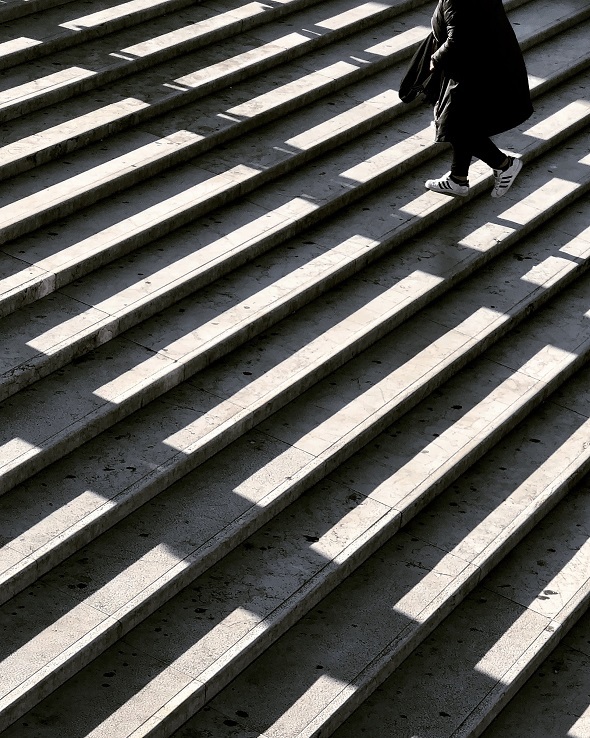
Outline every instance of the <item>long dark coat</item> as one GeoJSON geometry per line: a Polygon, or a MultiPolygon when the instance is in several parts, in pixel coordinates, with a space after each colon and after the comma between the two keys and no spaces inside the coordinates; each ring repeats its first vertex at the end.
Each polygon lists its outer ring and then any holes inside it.
{"type": "Polygon", "coordinates": [[[433,56],[434,67],[442,72],[441,92],[435,110],[437,141],[463,140],[474,134],[490,136],[512,129],[529,118],[533,112],[524,60],[513,29],[507,17],[501,0],[440,0],[431,21],[438,49],[433,56]]]}

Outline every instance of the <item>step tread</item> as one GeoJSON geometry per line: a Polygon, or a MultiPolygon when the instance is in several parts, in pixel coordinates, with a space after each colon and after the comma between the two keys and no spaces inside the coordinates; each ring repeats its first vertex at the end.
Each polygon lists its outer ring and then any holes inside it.
{"type": "MultiPolygon", "coordinates": [[[[385,319],[387,323],[387,315],[398,315],[397,321],[401,320],[407,315],[408,293],[409,287],[409,297],[419,301],[430,292],[435,295],[445,281],[450,287],[458,275],[466,276],[478,265],[482,265],[501,248],[504,241],[508,245],[515,236],[511,229],[503,229],[501,234],[496,227],[490,231],[487,223],[497,210],[496,204],[490,199],[475,201],[472,215],[466,222],[463,213],[455,218],[443,232],[433,241],[433,236],[429,235],[430,243],[427,249],[427,260],[439,265],[436,277],[418,276],[423,272],[424,248],[420,243],[417,248],[412,244],[398,256],[397,251],[389,260],[393,265],[392,283],[387,282],[384,286],[373,286],[365,280],[362,274],[354,280],[356,287],[350,292],[357,295],[351,305],[361,307],[363,302],[374,302],[385,289],[385,298],[389,300],[385,319]],[[449,239],[453,242],[463,244],[457,253],[456,259],[449,260],[447,243],[449,239]],[[396,259],[402,259],[400,266],[396,266],[396,259]],[[386,295],[388,290],[391,296],[386,295]]],[[[145,485],[149,486],[150,474],[143,484],[142,479],[151,467],[149,458],[152,453],[148,450],[144,460],[139,463],[137,431],[132,430],[125,453],[136,461],[131,465],[133,472],[125,471],[121,480],[117,482],[111,479],[101,482],[97,481],[104,476],[100,462],[88,468],[88,461],[83,461],[86,456],[83,450],[73,457],[70,474],[74,476],[73,487],[77,487],[75,467],[80,466],[87,469],[83,474],[95,480],[92,484],[100,486],[101,494],[97,499],[91,495],[75,493],[73,501],[66,505],[56,518],[57,510],[54,510],[48,527],[33,526],[33,541],[41,534],[43,540],[35,543],[27,543],[23,540],[24,551],[28,554],[33,553],[33,557],[24,560],[21,566],[26,573],[30,573],[32,564],[38,559],[44,559],[47,567],[47,556],[52,560],[51,551],[71,538],[75,539],[80,532],[76,523],[78,515],[83,529],[87,524],[91,525],[95,513],[99,519],[103,513],[107,516],[112,513],[111,504],[101,505],[101,496],[106,493],[108,498],[117,499],[117,495],[122,495],[115,507],[127,499],[126,489],[131,491],[131,497],[138,484],[140,489],[145,485]],[[75,527],[67,533],[71,525],[75,527]],[[60,540],[66,535],[66,541],[60,540]]],[[[172,330],[172,338],[178,337],[179,327],[183,334],[188,330],[188,337],[195,329],[195,320],[203,322],[203,317],[199,317],[199,302],[191,299],[177,309],[170,309],[169,313],[163,313],[163,325],[154,336],[144,335],[140,342],[140,329],[135,330],[134,343],[126,342],[120,338],[101,349],[102,353],[98,355],[113,356],[117,346],[123,345],[128,351],[136,351],[135,355],[151,360],[152,364],[160,357],[172,367],[179,352],[166,356],[166,344],[158,345],[157,336],[162,333],[162,328],[168,331],[172,330]],[[178,324],[179,315],[186,316],[183,323],[178,324]],[[192,303],[197,308],[196,315],[194,308],[190,310],[192,303]],[[185,313],[178,313],[178,309],[182,309],[185,313]],[[164,352],[154,355],[154,351],[164,352]]],[[[318,244],[302,245],[305,250],[317,253],[318,247],[320,262],[326,250],[334,250],[338,253],[341,243],[346,255],[352,246],[354,252],[365,249],[367,241],[347,243],[350,232],[356,232],[355,219],[360,223],[366,220],[362,203],[356,210],[350,212],[350,222],[344,221],[310,234],[310,239],[318,244]],[[346,234],[344,238],[339,234],[342,228],[346,234]]],[[[560,242],[568,241],[570,245],[562,247],[573,257],[587,258],[587,247],[588,241],[584,236],[584,209],[574,218],[570,209],[558,222],[555,238],[560,242]]],[[[32,500],[45,500],[46,495],[31,494],[31,489],[35,489],[38,484],[49,484],[50,489],[56,485],[52,480],[56,472],[50,469],[46,472],[47,482],[32,480],[29,485],[25,484],[21,491],[8,496],[6,501],[0,499],[0,505],[7,520],[14,520],[15,513],[19,515],[29,508],[32,500]]],[[[519,195],[516,187],[507,196],[507,211],[513,210],[520,200],[526,201],[534,193],[551,185],[552,176],[547,170],[545,160],[541,160],[538,165],[534,165],[529,169],[530,182],[529,187],[519,195]]],[[[92,375],[97,358],[96,354],[91,354],[88,360],[84,359],[74,362],[79,366],[73,366],[59,371],[46,381],[59,391],[59,386],[64,384],[64,376],[81,376],[83,382],[84,373],[92,375]]],[[[284,269],[289,280],[289,264],[297,261],[297,251],[291,250],[288,243],[286,249],[280,250],[274,255],[270,254],[267,260],[269,275],[269,287],[271,291],[277,268],[284,269]],[[286,251],[287,257],[281,256],[286,251]]],[[[385,209],[384,217],[375,217],[373,225],[382,229],[369,234],[369,243],[388,246],[389,215],[388,206],[374,202],[374,207],[385,209]]],[[[23,402],[30,403],[32,420],[39,417],[39,382],[21,396],[15,396],[11,402],[18,401],[24,412],[23,402]]],[[[107,452],[99,437],[94,443],[94,447],[102,449],[97,458],[106,457],[118,458],[122,442],[113,438],[122,433],[123,437],[131,431],[118,432],[116,426],[107,435],[111,440],[107,444],[112,443],[113,449],[107,452]]],[[[152,421],[147,418],[171,414],[169,409],[164,413],[166,405],[156,401],[154,411],[147,408],[143,413],[147,416],[143,424],[146,428],[152,421]]],[[[117,368],[124,361],[119,357],[100,364],[102,373],[108,372],[108,377],[116,376],[117,368]],[[112,363],[117,364],[110,369],[112,363]]],[[[174,451],[170,447],[158,461],[164,476],[167,464],[181,462],[183,457],[173,463],[174,451]]],[[[372,309],[369,313],[372,322],[382,323],[384,318],[372,309]]],[[[205,301],[208,294],[214,305],[218,306],[220,298],[211,291],[204,293],[205,301]]],[[[145,444],[155,443],[160,448],[161,440],[150,441],[147,433],[147,439],[141,442],[141,447],[146,448],[145,444]]],[[[526,233],[535,222],[529,218],[526,226],[522,227],[522,232],[526,233]]],[[[27,437],[20,425],[14,439],[27,437]]],[[[40,506],[44,512],[33,514],[35,518],[39,514],[41,521],[47,513],[44,503],[40,506]]],[[[208,402],[215,400],[214,405],[219,402],[208,391],[202,398],[210,398],[208,402]]],[[[547,260],[555,260],[558,255],[551,250],[547,255],[547,260]]],[[[169,431],[173,433],[181,428],[175,421],[169,431]]],[[[161,439],[161,429],[154,428],[155,439],[161,439]]],[[[171,403],[177,409],[185,403],[181,400],[171,403]]],[[[573,159],[579,158],[578,153],[574,147],[571,155],[573,159]]],[[[229,294],[236,291],[231,286],[231,278],[228,279],[229,294]]],[[[549,213],[541,213],[539,217],[541,224],[549,213]]],[[[226,404],[229,410],[237,410],[229,400],[226,404]]],[[[449,207],[449,201],[440,201],[441,206],[445,208],[449,207]]],[[[46,394],[50,402],[54,391],[50,389],[46,394]]],[[[407,188],[407,183],[402,180],[398,185],[403,189],[407,188]]],[[[246,279],[247,293],[252,291],[246,279]]],[[[62,479],[64,475],[57,471],[58,478],[62,479]]],[[[15,576],[19,574],[21,567],[17,567],[15,576]]],[[[119,468],[121,463],[117,462],[113,468],[119,468]]],[[[13,575],[7,572],[8,580],[13,575]]],[[[523,259],[531,255],[525,253],[523,259]]],[[[5,403],[9,408],[10,400],[5,403]]],[[[230,316],[232,307],[230,298],[230,316]]],[[[240,376],[243,369],[238,369],[240,376]]],[[[61,469],[65,468],[62,460],[61,469]]],[[[306,330],[303,322],[304,336],[306,330]]],[[[205,312],[205,323],[208,318],[205,312]]],[[[130,428],[134,425],[131,419],[130,428]]],[[[160,323],[156,319],[155,326],[160,323]]],[[[98,398],[92,400],[95,404],[98,398]]],[[[33,421],[33,431],[36,426],[33,421]]]]}
{"type": "MultiPolygon", "coordinates": [[[[22,480],[25,471],[31,474],[94,435],[184,379],[202,363],[201,351],[192,347],[192,339],[174,339],[173,354],[160,351],[155,355],[139,346],[135,336],[130,340],[120,336],[97,350],[96,359],[118,351],[116,366],[111,360],[110,371],[100,360],[82,367],[65,367],[61,376],[53,375],[41,380],[31,387],[33,394],[18,396],[19,404],[23,403],[22,423],[15,421],[11,397],[4,401],[1,408],[9,416],[4,424],[4,448],[2,457],[5,489],[22,480]],[[55,394],[56,384],[71,381],[71,395],[75,412],[66,410],[55,394]],[[45,405],[46,424],[38,424],[40,402],[45,405]],[[96,378],[92,372],[92,365],[100,367],[96,378]],[[59,402],[60,408],[52,409],[59,402]]],[[[344,154],[334,154],[336,181],[319,176],[325,169],[326,161],[314,162],[300,173],[275,185],[264,195],[257,193],[247,199],[267,210],[284,207],[286,203],[312,199],[314,211],[323,200],[325,207],[335,198],[350,204],[353,189],[345,182],[354,181],[360,196],[367,180],[376,185],[384,181],[406,156],[407,147],[405,143],[385,149],[378,131],[354,146],[347,147],[344,154]],[[370,166],[354,166],[359,146],[360,160],[369,161],[370,166]],[[374,154],[371,158],[368,143],[371,138],[374,154]]],[[[582,189],[589,171],[578,155],[559,188],[542,189],[526,203],[525,211],[536,215],[555,194],[568,196],[577,189],[582,189]]],[[[410,203],[399,208],[401,228],[415,219],[426,223],[427,213],[432,217],[454,209],[457,204],[430,193],[413,197],[410,203]]],[[[482,166],[473,180],[473,191],[481,190],[491,177],[482,166]]],[[[548,143],[528,138],[528,155],[548,143]]],[[[236,178],[248,177],[248,169],[236,168],[236,178]]],[[[578,113],[580,121],[587,120],[590,110],[585,109],[578,113]]],[[[233,178],[222,172],[221,187],[233,178]]],[[[188,198],[184,191],[179,198],[170,198],[173,203],[188,198]]],[[[202,175],[197,169],[188,174],[193,179],[202,175]]],[[[197,185],[190,193],[191,199],[201,185],[197,185]]],[[[408,202],[408,191],[403,191],[404,201],[408,202]]],[[[314,355],[315,347],[310,347],[308,356],[314,355]]],[[[108,210],[111,218],[117,205],[108,210]]],[[[552,137],[563,135],[552,130],[552,137]]],[[[158,216],[160,205],[153,208],[158,216]]]]}
{"type": "MultiPolygon", "coordinates": [[[[47,101],[63,100],[83,89],[89,89],[125,76],[139,69],[159,64],[150,76],[152,89],[170,84],[201,91],[210,91],[228,85],[251,72],[260,71],[281,60],[288,60],[310,49],[363,28],[367,21],[357,9],[357,0],[330,0],[329,4],[303,9],[285,19],[281,17],[239,35],[225,38],[223,44],[206,45],[207,40],[214,40],[217,36],[204,36],[199,43],[202,47],[197,52],[187,53],[186,26],[182,26],[179,39],[174,43],[165,35],[148,50],[136,46],[150,39],[149,22],[56,53],[0,72],[0,108],[4,120],[45,105],[43,95],[59,87],[63,88],[58,98],[54,96],[47,101]],[[80,86],[80,80],[93,77],[86,85],[80,86]]],[[[413,0],[390,0],[383,4],[368,5],[372,22],[377,23],[405,10],[413,0]]],[[[151,33],[159,37],[161,22],[155,19],[151,33]]],[[[228,33],[235,30],[236,17],[229,15],[228,33]]],[[[300,0],[290,0],[297,12],[300,0]]],[[[283,3],[273,15],[285,12],[283,3]]],[[[179,10],[178,17],[188,12],[179,10]]]]}
{"type": "MultiPolygon", "coordinates": [[[[556,490],[555,478],[563,484],[576,475],[570,464],[575,457],[579,468],[590,461],[588,449],[580,455],[590,420],[554,404],[537,411],[471,471],[415,519],[405,531],[397,532],[401,517],[355,489],[356,478],[366,487],[366,473],[375,469],[373,454],[360,452],[343,467],[343,478],[352,472],[354,479],[326,481],[318,485],[123,638],[124,660],[132,650],[152,682],[151,690],[162,680],[159,714],[155,702],[138,711],[134,724],[112,734],[120,737],[138,729],[142,735],[188,698],[192,709],[202,703],[205,682],[210,696],[232,677],[218,674],[284,618],[293,623],[286,596],[301,602],[312,592],[303,576],[326,581],[339,569],[349,573],[355,546],[366,545],[369,534],[378,538],[368,549],[373,550],[393,534],[393,539],[315,610],[323,614],[327,608],[332,618],[308,616],[274,648],[284,664],[296,657],[301,670],[343,670],[342,653],[348,651],[344,675],[313,685],[315,710],[320,687],[323,703],[342,690],[341,679],[360,669],[369,658],[396,643],[395,633],[407,638],[409,629],[424,629],[432,617],[441,620],[457,592],[467,592],[505,551],[524,536],[530,517],[557,503],[565,492],[556,490]],[[492,479],[497,466],[524,454],[525,465],[512,465],[481,495],[480,506],[464,516],[462,495],[492,479]],[[290,651],[292,640],[318,638],[318,628],[322,635],[316,648],[290,651]],[[533,452],[522,448],[531,434],[542,439],[533,452]],[[342,639],[342,627],[350,631],[350,621],[363,630],[342,639]],[[501,523],[513,526],[500,542],[496,533],[501,523]],[[467,542],[482,555],[474,567],[475,553],[465,556],[467,542]],[[541,460],[547,460],[542,475],[534,466],[541,460]],[[176,693],[171,695],[168,686],[176,676],[176,693]],[[375,617],[375,608],[390,615],[375,617]],[[368,600],[375,604],[370,611],[364,606],[368,600]],[[560,427],[559,439],[550,429],[560,427]]],[[[487,390],[501,381],[502,369],[485,358],[479,360],[475,374],[462,373],[377,439],[374,447],[398,438],[397,466],[415,453],[413,441],[405,445],[406,433],[418,433],[425,419],[446,415],[445,424],[451,428],[459,413],[448,408],[459,399],[469,406],[480,404],[487,390]]],[[[111,550],[129,549],[129,542],[153,528],[154,519],[169,521],[170,533],[163,536],[171,554],[182,556],[181,538],[189,531],[173,532],[181,511],[194,509],[195,497],[209,499],[208,490],[189,478],[170,490],[171,498],[164,505],[154,502],[106,536],[111,550]]],[[[116,684],[121,673],[121,652],[118,644],[24,719],[35,722],[58,708],[82,682],[92,685],[106,676],[116,684]]],[[[74,588],[88,572],[87,560],[101,561],[92,548],[82,551],[70,565],[65,578],[50,581],[54,586],[74,588]]],[[[212,704],[223,712],[232,704],[249,705],[248,671],[212,704]]],[[[126,713],[135,712],[135,686],[123,695],[106,696],[104,701],[126,713]]],[[[272,649],[249,669],[270,678],[285,671],[264,670],[273,657],[272,649]]],[[[277,736],[297,735],[284,720],[274,727],[277,736]]],[[[295,709],[295,722],[309,719],[310,710],[295,709]]],[[[153,534],[146,534],[140,549],[153,549],[153,534]]],[[[216,466],[227,469],[232,457],[226,451],[216,466]]],[[[260,450],[260,433],[250,434],[250,442],[260,450]]],[[[577,566],[577,581],[587,579],[587,570],[577,566]]],[[[208,480],[207,467],[194,474],[208,480]]],[[[316,601],[327,591],[325,587],[311,599],[316,601]]],[[[268,717],[256,709],[255,720],[268,717]]],[[[292,691],[281,684],[281,696],[292,691]]],[[[575,584],[568,580],[568,589],[575,592],[575,584]]],[[[266,727],[255,723],[251,726],[266,731],[266,727]]],[[[389,472],[380,468],[382,480],[389,472]]],[[[286,707],[281,698],[279,712],[286,707]]]]}
{"type": "MultiPolygon", "coordinates": [[[[462,333],[472,316],[480,315],[481,293],[497,282],[497,273],[507,274],[506,263],[490,266],[495,274],[474,277],[474,299],[468,300],[469,290],[449,295],[435,306],[412,318],[361,355],[302,395],[292,407],[288,406],[257,426],[264,433],[316,457],[334,455],[334,449],[365,426],[376,423],[371,413],[378,415],[408,394],[408,377],[445,372],[445,364],[466,345],[479,340],[485,350],[490,327],[462,333]],[[385,370],[373,358],[387,356],[388,365],[385,370]],[[340,383],[336,396],[331,385],[340,383]]],[[[83,637],[94,654],[100,643],[107,647],[121,631],[125,631],[194,576],[202,569],[204,556],[215,557],[214,548],[228,549],[227,520],[219,533],[208,532],[207,541],[196,549],[192,541],[179,561],[179,546],[171,542],[163,549],[125,564],[111,552],[124,550],[126,541],[138,537],[129,533],[129,520],[122,522],[121,538],[114,529],[81,553],[83,570],[88,560],[106,563],[106,574],[84,588],[82,614],[77,604],[60,618],[60,628],[75,631],[68,621],[83,619],[88,606],[110,619],[97,624],[93,619],[85,635],[75,632],[72,649],[83,637]]],[[[505,339],[499,348],[487,351],[495,371],[505,376],[498,386],[498,399],[487,399],[491,407],[486,418],[493,426],[503,414],[513,415],[534,396],[546,395],[552,385],[590,355],[590,329],[579,316],[580,304],[584,305],[589,281],[583,277],[568,290],[568,294],[531,319],[518,336],[505,339]],[[552,341],[551,324],[559,308],[559,351],[547,351],[547,340],[552,341]],[[522,353],[533,358],[521,366],[522,353]],[[501,358],[499,368],[493,360],[498,353],[501,358]]],[[[53,629],[51,624],[48,630],[32,636],[18,651],[21,670],[5,701],[8,714],[21,696],[26,706],[29,690],[46,694],[46,680],[39,680],[40,665],[34,661],[28,678],[22,679],[27,650],[36,655],[53,629]]],[[[35,586],[47,585],[53,598],[55,589],[74,590],[81,587],[78,562],[67,561],[50,571],[35,586]]],[[[392,506],[391,498],[368,496],[370,523],[375,524],[384,513],[383,507],[391,509],[399,524],[406,508],[416,506],[411,493],[392,506]],[[372,503],[376,503],[375,519],[370,513],[372,503]]],[[[511,312],[512,322],[519,313],[527,315],[534,303],[523,298],[522,290],[547,291],[543,281],[540,286],[515,277],[516,294],[503,305],[504,315],[511,312]]],[[[216,368],[210,368],[194,385],[203,385],[222,397],[229,393],[220,389],[216,368]]],[[[74,660],[59,640],[60,651],[51,653],[54,680],[57,669],[63,675],[68,673],[63,651],[74,660]]],[[[43,610],[39,593],[35,601],[41,614],[30,619],[37,634],[43,610]]],[[[240,356],[229,361],[229,378],[235,375],[234,363],[245,365],[240,356]]],[[[510,257],[502,260],[516,266],[517,275],[523,271],[522,263],[510,257]]],[[[255,367],[253,360],[245,363],[256,373],[267,375],[266,367],[255,367]]],[[[181,541],[187,538],[175,519],[173,527],[181,541]]],[[[80,646],[76,653],[83,666],[89,660],[80,646]]],[[[473,429],[473,421],[467,417],[461,435],[473,429]]],[[[14,610],[14,599],[2,606],[7,615],[14,610]]],[[[230,403],[237,408],[236,399],[247,387],[231,395],[230,403]]],[[[256,353],[256,345],[240,352],[245,355],[256,353]]],[[[203,418],[198,418],[190,427],[193,434],[203,418]]],[[[454,456],[456,437],[448,444],[454,456]]],[[[18,638],[29,634],[20,626],[18,638]]],[[[328,300],[327,306],[331,314],[335,308],[328,300]]],[[[28,597],[25,590],[16,600],[28,597]]],[[[443,438],[436,442],[444,449],[443,438]]],[[[525,262],[526,276],[531,271],[525,262]]],[[[149,529],[144,521],[141,530],[149,529]]],[[[8,669],[6,679],[14,673],[8,669]]],[[[293,329],[287,335],[293,340],[293,329]]],[[[195,394],[205,396],[202,389],[195,394]]]]}

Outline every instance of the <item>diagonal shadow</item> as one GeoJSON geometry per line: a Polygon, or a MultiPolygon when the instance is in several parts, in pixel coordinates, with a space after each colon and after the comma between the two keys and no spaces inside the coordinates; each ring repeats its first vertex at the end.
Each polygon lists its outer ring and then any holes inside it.
{"type": "MultiPolygon", "coordinates": [[[[112,560],[104,560],[108,558],[104,556],[97,556],[96,552],[92,553],[93,546],[95,549],[98,544],[92,544],[88,549],[75,557],[72,561],[61,567],[61,574],[59,569],[51,573],[42,584],[47,583],[51,586],[55,586],[63,590],[65,595],[68,589],[73,591],[83,589],[85,592],[85,596],[91,597],[98,592],[101,584],[111,582],[117,577],[117,569],[121,562],[121,559],[113,555],[112,560]],[[88,575],[88,564],[92,561],[101,560],[104,567],[105,563],[104,577],[101,577],[101,581],[92,580],[88,575]],[[61,582],[58,580],[64,576],[64,569],[66,570],[65,581],[61,582]],[[91,591],[86,596],[86,592],[89,590],[91,591]]],[[[135,518],[134,523],[130,529],[131,521],[127,520],[118,526],[117,530],[107,533],[102,539],[102,545],[109,549],[119,552],[123,550],[125,547],[129,548],[129,541],[133,539],[132,531],[142,531],[139,535],[140,538],[149,538],[147,531],[154,528],[156,518],[161,532],[164,518],[162,511],[162,500],[159,498],[145,506],[135,518]],[[137,518],[142,516],[151,507],[152,513],[145,519],[143,523],[138,523],[137,518]]],[[[212,598],[217,602],[222,604],[219,616],[219,620],[214,620],[214,625],[227,620],[229,613],[226,606],[227,602],[232,601],[230,597],[225,597],[222,591],[217,590],[217,594],[212,598]]],[[[235,581],[229,581],[230,577],[212,571],[203,576],[210,578],[210,582],[213,582],[215,587],[235,586],[235,581]]],[[[186,611],[190,607],[186,598],[193,599],[194,593],[200,591],[193,587],[192,592],[185,592],[179,597],[185,597],[184,604],[180,607],[176,598],[170,606],[170,614],[174,611],[186,611]]],[[[173,504],[170,505],[168,512],[172,515],[169,525],[176,530],[178,527],[178,513],[182,506],[176,501],[172,500],[173,504]]],[[[310,533],[305,531],[304,535],[309,536],[313,539],[322,537],[328,527],[330,530],[334,524],[333,520],[328,521],[324,520],[320,531],[320,535],[315,535],[313,529],[310,533]]],[[[268,546],[264,545],[258,548],[257,554],[259,562],[248,571],[257,571],[260,566],[260,555],[258,551],[264,551],[268,550],[268,546]]],[[[140,553],[146,550],[140,540],[140,546],[134,545],[133,559],[136,560],[138,551],[140,553]]],[[[5,608],[16,606],[18,610],[19,598],[23,599],[26,595],[24,594],[19,596],[6,605],[5,608]]],[[[238,562],[242,560],[243,552],[235,552],[232,567],[238,562]]],[[[277,584],[276,572],[269,579],[267,583],[273,587],[277,584]]],[[[260,600],[268,603],[269,599],[263,586],[263,590],[260,594],[260,600]]],[[[435,562],[431,564],[431,569],[435,569],[438,556],[445,556],[444,551],[438,551],[435,562]]],[[[144,636],[141,636],[138,641],[140,650],[145,647],[145,643],[144,636]]],[[[189,632],[194,635],[196,627],[194,623],[189,623],[189,632]]],[[[197,608],[192,608],[200,615],[203,608],[200,604],[197,608]]],[[[209,510],[213,510],[217,507],[211,504],[211,500],[206,501],[210,505],[209,510]]],[[[242,583],[248,579],[244,577],[238,577],[238,581],[242,583]]],[[[544,455],[551,450],[542,446],[544,455]]],[[[260,578],[257,574],[256,581],[257,585],[261,585],[260,578]]],[[[158,625],[159,632],[166,631],[161,625],[158,625]]],[[[221,564],[222,567],[232,561],[231,557],[229,560],[221,564]]],[[[160,614],[163,622],[167,621],[171,615],[165,618],[160,614]]],[[[209,623],[204,622],[205,632],[209,627],[209,623]]],[[[282,530],[283,526],[279,523],[278,531],[282,530]]],[[[173,648],[176,648],[177,641],[173,641],[173,648]]],[[[308,503],[307,508],[312,508],[315,506],[308,503]]],[[[30,608],[29,606],[28,619],[30,621],[30,608]]],[[[194,503],[189,506],[194,510],[194,503]]],[[[80,600],[84,598],[80,593],[79,596],[80,600]]],[[[22,637],[23,633],[22,630],[18,637],[22,637]]],[[[251,609],[247,607],[248,613],[251,613],[251,609]]],[[[203,612],[203,618],[198,618],[203,621],[205,617],[203,612]]],[[[219,614],[219,605],[217,605],[217,611],[219,614]]],[[[248,583],[252,586],[252,579],[248,583]]],[[[280,538],[280,533],[275,534],[280,538]]],[[[188,509],[185,503],[184,509],[188,509]]],[[[10,646],[14,648],[14,642],[10,646]]],[[[271,544],[273,537],[271,533],[271,544]]],[[[128,596],[128,591],[124,594],[128,596]]],[[[244,618],[243,613],[240,617],[244,618]]],[[[190,479],[188,482],[190,488],[190,479]]],[[[200,630],[201,635],[204,632],[200,630]]],[[[264,533],[259,534],[264,536],[264,533]]],[[[300,586],[301,582],[297,584],[300,586]]]]}
{"type": "MultiPolygon", "coordinates": [[[[239,391],[254,382],[268,371],[267,363],[259,358],[254,372],[251,365],[238,371],[229,370],[229,391],[220,391],[215,396],[216,389],[207,379],[197,380],[197,387],[203,387],[206,394],[199,393],[190,400],[185,399],[177,400],[171,397],[167,411],[161,416],[148,436],[153,436],[156,447],[160,444],[167,446],[166,437],[161,431],[166,427],[166,423],[172,423],[168,427],[168,437],[174,436],[185,427],[190,426],[191,420],[197,420],[202,414],[213,410],[225,398],[231,400],[232,392],[239,391]],[[172,420],[172,408],[178,408],[179,404],[186,407],[180,424],[177,417],[172,420]],[[163,417],[169,417],[171,420],[164,422],[163,417]]],[[[377,297],[399,280],[399,273],[390,281],[381,268],[380,280],[371,294],[359,294],[358,304],[349,301],[344,305],[336,306],[337,299],[329,302],[330,312],[316,328],[315,337],[321,337],[323,333],[336,325],[365,301],[377,297]]],[[[95,477],[89,489],[83,486],[77,481],[72,485],[69,481],[64,489],[61,484],[59,488],[64,490],[64,500],[74,500],[77,496],[92,493],[99,501],[104,494],[104,499],[111,499],[114,491],[107,472],[104,484],[95,477]]],[[[34,388],[29,391],[27,399],[19,398],[19,417],[15,415],[14,402],[8,401],[4,407],[7,417],[4,428],[8,430],[16,422],[19,427],[23,419],[27,417],[27,408],[30,404],[29,416],[34,421],[38,413],[38,402],[34,388]]],[[[101,353],[87,355],[82,364],[91,364],[103,361],[105,366],[103,376],[108,381],[117,376],[127,368],[131,368],[132,364],[125,365],[125,356],[122,361],[110,357],[112,347],[106,346],[101,353]]],[[[122,477],[128,480],[123,488],[132,481],[136,482],[169,457],[169,453],[164,447],[161,453],[151,455],[155,462],[137,459],[130,465],[130,473],[124,472],[122,477]]],[[[314,325],[315,317],[310,321],[305,313],[299,321],[299,329],[290,338],[288,344],[283,348],[285,360],[293,353],[307,344],[315,336],[310,331],[310,325],[314,325]]],[[[38,512],[30,517],[22,509],[10,511],[10,502],[5,509],[7,528],[14,527],[16,539],[39,513],[38,503],[33,500],[33,508],[38,512]],[[14,518],[23,513],[24,523],[19,524],[14,518]]],[[[13,435],[7,434],[6,438],[7,442],[35,445],[34,437],[18,435],[18,431],[13,435]]],[[[36,519],[40,522],[46,516],[53,516],[56,512],[44,506],[45,493],[39,499],[43,500],[41,517],[36,519]]],[[[106,468],[118,469],[122,466],[117,456],[117,449],[110,454],[114,462],[111,468],[107,463],[106,468]]],[[[64,380],[65,370],[55,376],[56,389],[64,380]]],[[[198,325],[198,317],[188,312],[188,322],[193,326],[198,325]]],[[[440,328],[438,334],[426,336],[427,341],[441,336],[445,328],[440,328]]],[[[397,360],[399,364],[407,359],[407,355],[399,354],[397,360]]],[[[371,380],[377,382],[383,378],[383,374],[374,376],[371,380]]],[[[78,476],[73,465],[72,474],[63,476],[78,476]]],[[[82,408],[75,408],[81,416],[84,412],[82,408]]],[[[559,254],[559,245],[556,245],[555,255],[559,254]]],[[[417,350],[427,344],[423,343],[416,346],[417,350]]],[[[124,431],[120,437],[126,437],[124,431]]],[[[262,342],[267,339],[263,335],[262,342]]],[[[5,536],[5,540],[13,540],[5,536]]],[[[58,395],[56,402],[60,400],[58,395]]],[[[496,308],[492,305],[487,307],[496,308]]]]}

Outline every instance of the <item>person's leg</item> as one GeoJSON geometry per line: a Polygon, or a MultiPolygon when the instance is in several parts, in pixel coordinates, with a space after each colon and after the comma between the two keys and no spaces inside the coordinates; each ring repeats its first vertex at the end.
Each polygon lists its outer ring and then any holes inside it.
{"type": "Polygon", "coordinates": [[[472,151],[475,156],[483,161],[487,164],[494,170],[495,184],[492,193],[492,197],[496,198],[501,197],[509,190],[523,166],[520,159],[511,157],[503,152],[488,138],[481,138],[472,143],[472,151]]]}
{"type": "Polygon", "coordinates": [[[510,158],[503,152],[487,137],[472,138],[469,145],[472,155],[481,160],[496,171],[506,169],[510,164],[510,158]]]}
{"type": "Polygon", "coordinates": [[[470,143],[464,143],[457,141],[452,143],[453,153],[453,157],[450,175],[453,180],[460,184],[466,184],[468,180],[468,173],[472,158],[472,148],[470,143]]]}
{"type": "Polygon", "coordinates": [[[455,197],[464,197],[468,195],[469,191],[468,172],[472,157],[470,146],[466,146],[460,142],[453,142],[453,159],[451,171],[438,179],[427,180],[425,184],[426,188],[432,191],[455,197]]]}
{"type": "Polygon", "coordinates": [[[453,160],[450,172],[438,179],[428,180],[425,184],[427,189],[447,195],[463,197],[467,196],[469,192],[468,172],[473,157],[480,159],[494,170],[495,184],[492,194],[493,197],[500,197],[508,191],[522,167],[522,162],[507,155],[503,152],[488,138],[484,136],[471,136],[452,142],[453,154],[453,160]]]}

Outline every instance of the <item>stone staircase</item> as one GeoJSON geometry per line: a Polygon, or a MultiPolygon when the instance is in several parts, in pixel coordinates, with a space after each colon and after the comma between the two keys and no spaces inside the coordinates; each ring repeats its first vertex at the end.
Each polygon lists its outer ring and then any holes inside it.
{"type": "Polygon", "coordinates": [[[0,434],[0,738],[382,738],[468,738],[590,736],[587,679],[590,589],[590,305],[590,149],[590,5],[587,0],[505,0],[526,57],[536,114],[520,128],[498,138],[501,147],[521,153],[527,168],[502,201],[489,198],[492,176],[480,162],[472,166],[470,198],[460,202],[424,190],[423,181],[448,167],[448,150],[433,144],[430,108],[401,105],[396,91],[410,56],[429,30],[432,0],[270,0],[266,2],[161,0],[102,1],[8,0],[0,7],[0,434]]]}

